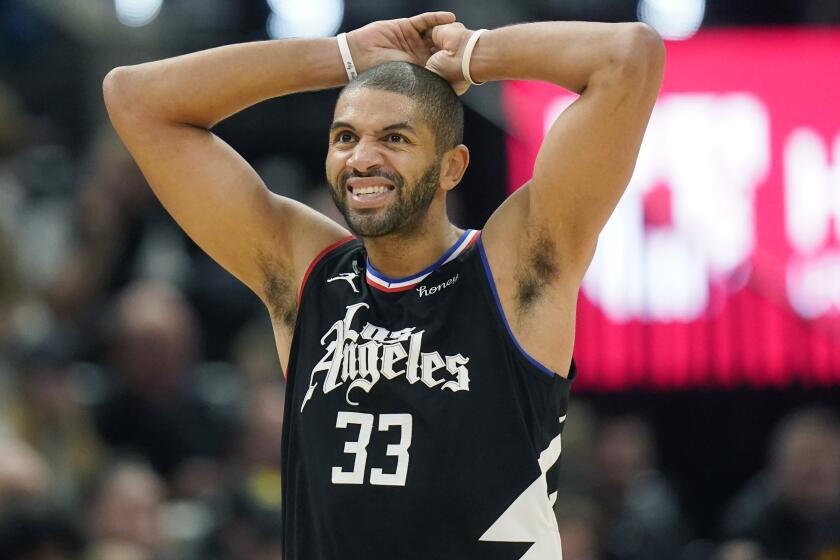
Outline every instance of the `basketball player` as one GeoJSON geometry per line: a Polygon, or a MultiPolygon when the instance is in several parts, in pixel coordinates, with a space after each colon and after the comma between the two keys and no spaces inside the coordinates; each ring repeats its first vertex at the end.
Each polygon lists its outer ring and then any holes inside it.
{"type": "Polygon", "coordinates": [[[575,372],[572,358],[576,297],[598,235],[629,180],[661,80],[665,52],[659,36],[646,25],[557,22],[518,25],[477,33],[456,22],[453,13],[435,12],[404,19],[376,22],[337,38],[280,40],[231,45],[111,71],[104,81],[105,100],[113,124],[165,207],[202,248],[256,293],[269,309],[288,386],[282,462],[285,560],[390,559],[559,559],[561,545],[552,509],[569,386],[575,372]],[[537,157],[532,179],[500,206],[481,231],[459,229],[446,218],[446,195],[462,180],[470,155],[462,142],[462,107],[457,96],[471,83],[506,79],[542,80],[558,84],[581,95],[553,124],[537,157]],[[342,86],[329,135],[326,172],[332,195],[351,232],[301,204],[270,193],[247,162],[209,130],[222,119],[272,96],[342,86]]]}

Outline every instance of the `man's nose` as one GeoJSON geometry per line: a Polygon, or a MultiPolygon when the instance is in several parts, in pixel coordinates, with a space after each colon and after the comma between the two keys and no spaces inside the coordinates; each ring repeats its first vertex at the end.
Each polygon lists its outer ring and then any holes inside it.
{"type": "Polygon", "coordinates": [[[382,164],[382,159],[380,151],[374,142],[367,139],[360,139],[347,161],[347,167],[351,168],[355,171],[361,172],[365,172],[382,164]]]}

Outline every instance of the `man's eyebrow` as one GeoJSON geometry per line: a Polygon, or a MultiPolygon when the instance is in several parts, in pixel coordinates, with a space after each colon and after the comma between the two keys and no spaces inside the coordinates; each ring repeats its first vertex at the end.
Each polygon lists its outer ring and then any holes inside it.
{"type": "Polygon", "coordinates": [[[331,131],[340,128],[345,128],[353,130],[355,130],[355,129],[350,123],[343,121],[334,121],[331,126],[330,129],[331,131]]]}
{"type": "Polygon", "coordinates": [[[404,129],[416,134],[416,130],[407,122],[401,122],[393,124],[387,126],[382,129],[384,131],[399,130],[404,129]]]}
{"type": "MultiPolygon", "coordinates": [[[[416,130],[407,122],[401,122],[392,124],[382,127],[382,132],[396,130],[407,130],[415,134],[417,134],[416,130]]],[[[355,127],[347,121],[334,121],[330,128],[331,131],[342,128],[344,128],[355,131],[355,127]]]]}

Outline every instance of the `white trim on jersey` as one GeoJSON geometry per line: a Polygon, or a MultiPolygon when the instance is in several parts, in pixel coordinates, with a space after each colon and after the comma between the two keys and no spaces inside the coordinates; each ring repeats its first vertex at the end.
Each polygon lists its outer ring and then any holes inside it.
{"type": "Polygon", "coordinates": [[[477,239],[480,230],[467,230],[460,238],[440,259],[430,266],[417,274],[405,278],[397,279],[391,278],[378,271],[368,262],[367,265],[367,283],[373,285],[386,291],[399,291],[411,289],[422,281],[438,268],[450,262],[456,258],[477,239]]]}
{"type": "MultiPolygon", "coordinates": [[[[546,473],[559,459],[561,452],[561,434],[558,434],[541,454],[538,461],[541,473],[535,481],[521,494],[516,499],[479,539],[480,541],[499,542],[530,542],[534,543],[519,560],[562,560],[561,544],[558,526],[552,507],[557,498],[556,493],[548,494],[546,473]]],[[[566,415],[558,419],[561,424],[565,421],[566,415]]]]}

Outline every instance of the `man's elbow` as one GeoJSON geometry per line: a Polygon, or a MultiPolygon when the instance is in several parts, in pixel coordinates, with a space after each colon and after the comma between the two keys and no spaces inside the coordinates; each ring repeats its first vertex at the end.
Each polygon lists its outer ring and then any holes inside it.
{"type": "Polygon", "coordinates": [[[599,87],[602,91],[607,89],[638,92],[646,97],[659,89],[662,80],[665,58],[665,49],[663,41],[657,32],[646,24],[633,22],[616,24],[615,40],[609,52],[607,62],[592,78],[589,86],[599,87]]]}
{"type": "Polygon", "coordinates": [[[121,66],[115,68],[108,72],[104,79],[102,84],[103,98],[107,111],[112,121],[120,114],[124,114],[131,105],[129,91],[130,71],[127,67],[121,66]]]}
{"type": "Polygon", "coordinates": [[[143,112],[143,102],[142,97],[138,92],[142,90],[138,82],[139,77],[131,66],[119,66],[108,72],[102,82],[103,99],[109,116],[115,125],[117,120],[124,120],[133,115],[137,115],[143,112]]]}
{"type": "Polygon", "coordinates": [[[623,37],[620,43],[620,51],[616,59],[623,67],[625,73],[631,74],[636,80],[641,75],[645,75],[657,82],[661,79],[661,75],[664,67],[666,50],[663,40],[656,30],[644,23],[638,22],[625,24],[623,37]]]}

